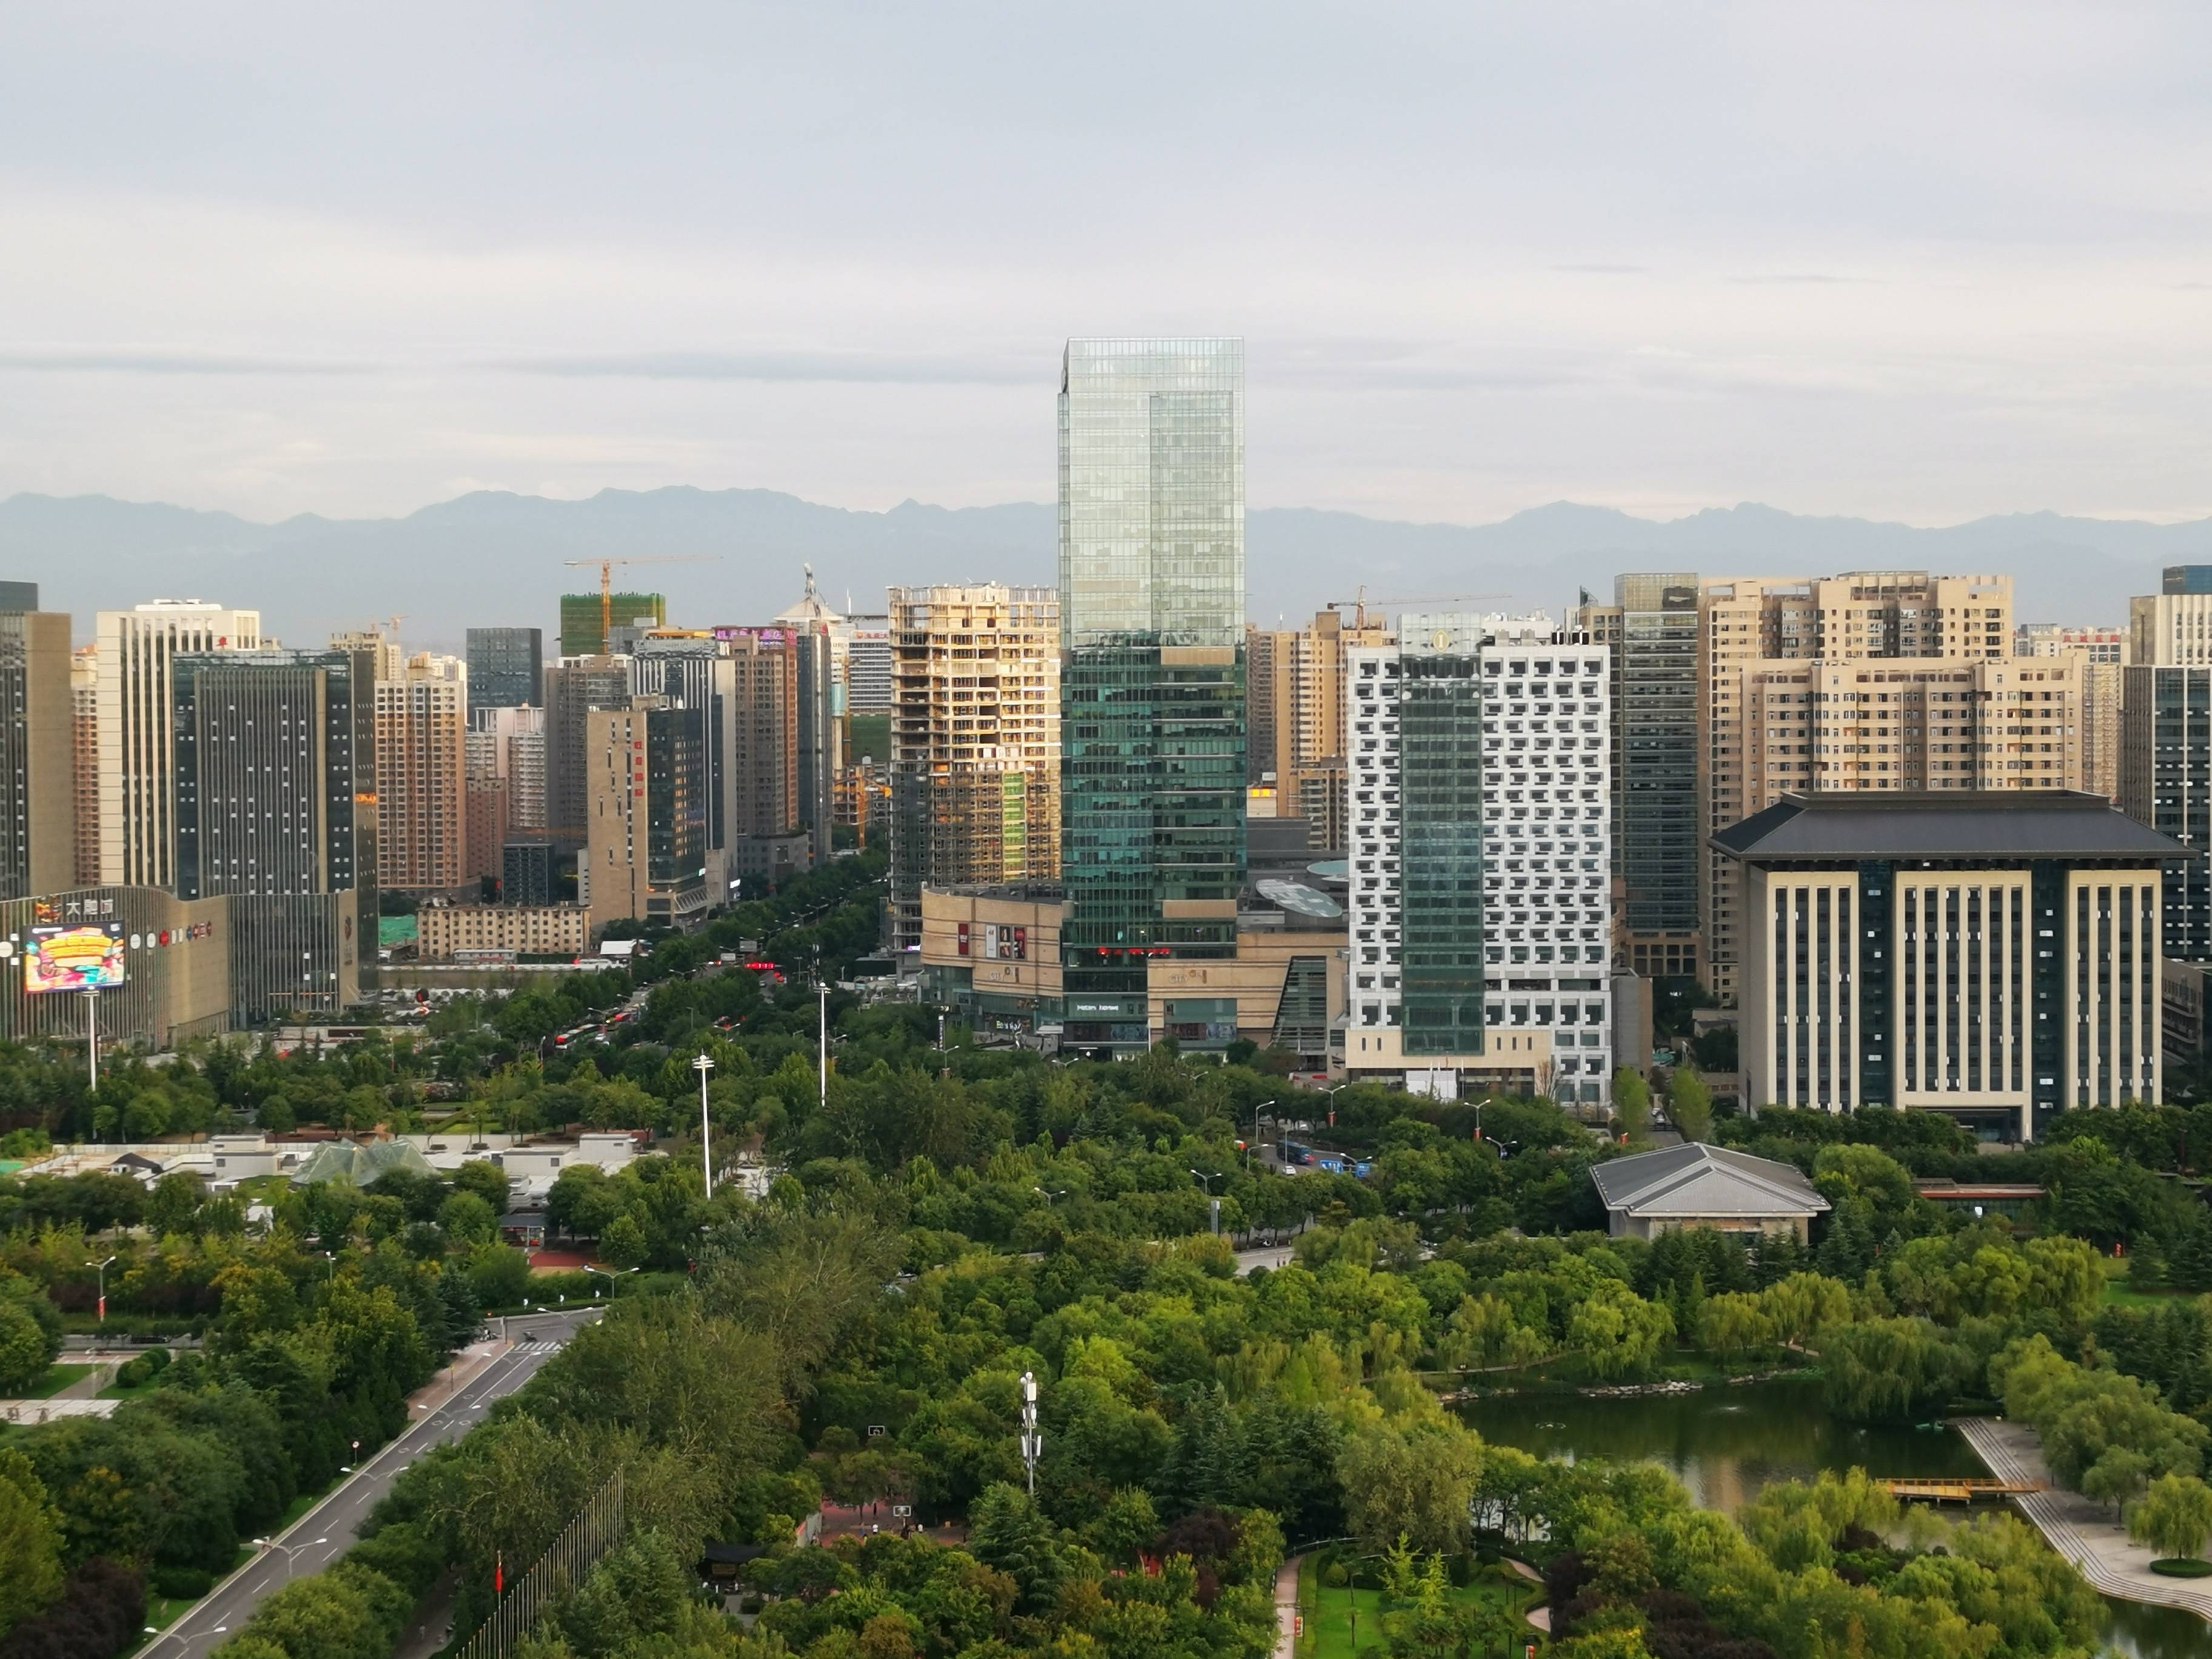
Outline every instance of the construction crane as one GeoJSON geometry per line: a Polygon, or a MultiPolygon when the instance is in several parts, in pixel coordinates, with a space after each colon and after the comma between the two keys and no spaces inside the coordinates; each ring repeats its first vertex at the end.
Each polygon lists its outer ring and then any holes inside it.
{"type": "Polygon", "coordinates": [[[1363,583],[1358,587],[1354,599],[1328,601],[1326,608],[1336,610],[1349,606],[1355,610],[1354,629],[1367,628],[1366,607],[1370,604],[1377,606],[1473,603],[1502,603],[1514,597],[1508,593],[1466,593],[1369,599],[1363,583]]]}
{"type": "Polygon", "coordinates": [[[599,589],[601,603],[601,650],[605,648],[611,632],[611,568],[617,565],[677,562],[711,562],[720,556],[640,556],[567,560],[562,562],[569,567],[587,568],[596,565],[599,571],[599,589]]]}

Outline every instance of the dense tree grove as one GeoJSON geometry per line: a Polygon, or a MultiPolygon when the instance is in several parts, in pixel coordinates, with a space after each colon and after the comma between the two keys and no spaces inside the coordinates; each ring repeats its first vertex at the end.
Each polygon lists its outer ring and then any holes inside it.
{"type": "MultiPolygon", "coordinates": [[[[625,972],[563,975],[332,1049],[287,1054],[236,1038],[156,1065],[122,1060],[94,1097],[42,1051],[0,1048],[0,1110],[19,1152],[48,1134],[160,1134],[247,1125],[650,1127],[670,1156],[562,1172],[547,1218],[625,1274],[623,1297],[468,1436],[411,1466],[342,1564],[273,1594],[225,1648],[228,1659],[386,1659],[422,1597],[448,1578],[463,1632],[490,1611],[495,1561],[513,1578],[619,1473],[629,1528],[517,1650],[532,1659],[1259,1658],[1273,1650],[1274,1576],[1287,1553],[1332,1540],[1376,1564],[1391,1607],[1376,1636],[1396,1659],[1504,1635],[1450,1611],[1475,1553],[1507,1547],[1544,1563],[1559,1655],[1744,1659],[2086,1653],[2097,1608],[2070,1570],[2014,1521],[1923,1527],[1857,1474],[1769,1487],[1737,1521],[1702,1510],[1654,1467],[1546,1462],[1475,1436],[1448,1403],[1452,1392],[1818,1368],[1827,1409],[1855,1420],[1918,1422],[1983,1401],[2038,1426],[2058,1476],[2123,1509],[2144,1537],[2185,1541],[2197,1514],[2212,1372],[2212,1297],[2112,1307],[2103,1251],[2126,1249],[2136,1289],[2212,1287],[2212,1222],[2167,1172],[2197,1168],[2199,1108],[2099,1114],[2029,1152],[1980,1155],[1936,1114],[1769,1115],[1710,1121],[1685,1073],[1665,1096],[1675,1125],[1800,1166],[1832,1206],[1808,1243],[1689,1231],[1649,1241],[1607,1237],[1589,1168],[1624,1149],[1540,1099],[1443,1103],[1356,1085],[1322,1097],[1292,1085],[1278,1055],[1182,1056],[1170,1044],[1124,1065],[939,1042],[934,1011],[831,998],[832,1067],[817,1072],[812,962],[834,970],[872,945],[880,862],[862,857],[652,949],[625,972]],[[1923,1199],[1916,1176],[2038,1182],[2050,1196],[2019,1225],[1923,1199]],[[702,1051],[715,1149],[757,1151],[782,1170],[760,1200],[703,1187],[696,1138],[702,1051]],[[811,1548],[793,1540],[826,1500],[965,1528],[958,1545],[891,1528],[811,1548]],[[708,1540],[753,1547],[744,1630],[696,1591],[708,1540]],[[1255,1158],[1285,1121],[1370,1163],[1363,1177],[1255,1158]],[[1018,1441],[1024,1373],[1036,1378],[1044,1444],[1031,1495],[1018,1441]],[[717,960],[744,940],[792,969],[787,983],[717,960]],[[1236,1246],[1277,1242],[1290,1259],[1239,1273],[1236,1246]]],[[[45,1375],[65,1323],[88,1322],[103,1258],[112,1328],[202,1332],[204,1349],[134,1364],[115,1416],[15,1429],[0,1441],[0,1656],[112,1652],[155,1594],[195,1594],[294,1502],[404,1423],[407,1397],[492,1309],[606,1290],[539,1275],[496,1237],[506,1177],[473,1163],[448,1176],[269,1189],[266,1215],[181,1179],[0,1177],[0,1382],[45,1375]]]]}

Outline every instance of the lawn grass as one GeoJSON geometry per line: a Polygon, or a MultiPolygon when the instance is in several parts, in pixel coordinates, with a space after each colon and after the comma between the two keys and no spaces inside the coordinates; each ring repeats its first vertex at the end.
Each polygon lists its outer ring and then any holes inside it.
{"type": "MultiPolygon", "coordinates": [[[[1382,1623],[1382,1597],[1373,1587],[1326,1588],[1320,1583],[1321,1558],[1310,1554],[1300,1562],[1297,1604],[1304,1617],[1304,1633],[1296,1641],[1296,1659],[1358,1659],[1358,1655],[1385,1648],[1382,1623]],[[1354,1647],[1352,1613],[1357,1611],[1358,1641],[1354,1647]]],[[[1475,1583],[1450,1590],[1449,1598],[1455,1606],[1486,1600],[1508,1605],[1520,1613],[1538,1599],[1540,1586],[1521,1578],[1502,1565],[1480,1570],[1475,1583]]],[[[1529,1626],[1527,1638],[1542,1644],[1541,1635],[1529,1626]]]]}
{"type": "Polygon", "coordinates": [[[56,1364],[49,1366],[44,1377],[38,1383],[25,1390],[20,1397],[27,1400],[42,1400],[52,1398],[64,1389],[100,1368],[91,1364],[56,1364]]]}
{"type": "Polygon", "coordinates": [[[2136,1309],[2154,1309],[2163,1306],[2185,1293],[2170,1290],[2146,1291],[2131,1287],[2117,1277],[2107,1279],[2104,1288],[2103,1303],[2105,1306],[2136,1309]]]}

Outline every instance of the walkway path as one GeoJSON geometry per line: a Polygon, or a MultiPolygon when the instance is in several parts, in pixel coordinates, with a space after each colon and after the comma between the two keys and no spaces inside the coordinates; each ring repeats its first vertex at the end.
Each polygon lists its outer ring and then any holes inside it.
{"type": "Polygon", "coordinates": [[[2212,1620],[2212,1581],[2177,1580],[2156,1575],[2148,1569],[2153,1552],[2130,1540],[2107,1506],[2056,1486],[2043,1457],[2038,1436],[2027,1426],[2000,1419],[1958,1419],[1959,1430],[1993,1474],[2008,1480],[2046,1483],[2048,1489],[2018,1496],[2014,1500],[2055,1550],[2075,1565],[2085,1580],[2103,1593],[2127,1600],[2182,1608],[2212,1620]]]}
{"type": "Polygon", "coordinates": [[[1294,1659],[1297,1626],[1298,1581],[1301,1557],[1293,1556],[1287,1559],[1279,1568],[1275,1585],[1275,1607],[1278,1623],[1278,1638],[1274,1651],[1274,1659],[1294,1659]]]}

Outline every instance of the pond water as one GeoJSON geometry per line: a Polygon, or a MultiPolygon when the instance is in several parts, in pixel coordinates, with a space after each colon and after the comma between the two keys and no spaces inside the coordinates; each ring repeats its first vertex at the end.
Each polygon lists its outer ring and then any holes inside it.
{"type": "MultiPolygon", "coordinates": [[[[1781,1380],[1677,1395],[1609,1398],[1536,1394],[1473,1401],[1459,1407],[1464,1419],[1486,1438],[1545,1456],[1654,1460],[1673,1470],[1699,1504],[1733,1514],[1771,1481],[1809,1478],[1821,1470],[1862,1467],[1875,1476],[1986,1474],[1987,1471],[1962,1438],[1948,1429],[1868,1429],[1836,1421],[1824,1410],[1816,1382],[1781,1380]]],[[[2212,1626],[2186,1612],[2107,1598],[2106,1639],[2118,1652],[2140,1659],[2206,1659],[2212,1655],[2212,1626]]]]}

